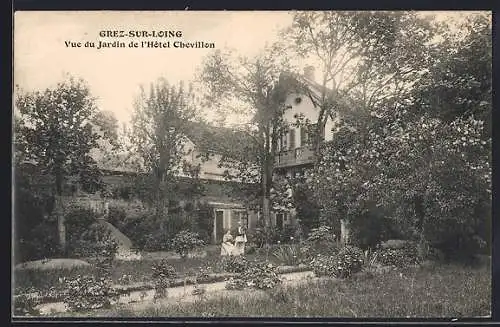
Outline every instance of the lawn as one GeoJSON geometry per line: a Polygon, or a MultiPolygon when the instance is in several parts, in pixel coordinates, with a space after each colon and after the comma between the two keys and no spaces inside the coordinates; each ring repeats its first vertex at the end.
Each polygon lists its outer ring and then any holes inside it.
{"type": "MultiPolygon", "coordinates": [[[[129,276],[128,283],[147,282],[151,282],[152,265],[166,257],[168,263],[174,267],[179,278],[190,276],[194,276],[199,269],[209,267],[212,273],[223,273],[222,258],[219,253],[220,247],[209,247],[205,257],[192,257],[183,259],[170,257],[164,252],[145,254],[141,260],[133,261],[123,261],[115,260],[111,271],[114,284],[125,284],[123,276],[129,276]]],[[[79,275],[96,274],[96,268],[92,266],[85,266],[74,268],[63,268],[47,270],[35,269],[15,270],[14,283],[17,293],[21,293],[28,289],[47,290],[52,287],[59,287],[59,279],[64,277],[69,278],[79,275]]],[[[284,264],[272,256],[259,253],[245,255],[248,260],[252,260],[257,259],[266,261],[267,260],[277,265],[284,264]]]]}
{"type": "Polygon", "coordinates": [[[455,265],[445,265],[443,266],[407,269],[405,272],[395,271],[374,275],[364,274],[356,275],[349,279],[341,281],[323,278],[293,286],[283,286],[267,292],[252,292],[252,296],[243,291],[232,291],[227,294],[243,294],[237,297],[226,295],[198,301],[191,304],[152,305],[143,310],[137,311],[118,308],[96,312],[97,316],[122,317],[166,317],[185,316],[204,317],[208,316],[289,317],[390,317],[398,318],[417,317],[456,317],[489,316],[491,311],[491,269],[487,266],[473,268],[455,265]]]}

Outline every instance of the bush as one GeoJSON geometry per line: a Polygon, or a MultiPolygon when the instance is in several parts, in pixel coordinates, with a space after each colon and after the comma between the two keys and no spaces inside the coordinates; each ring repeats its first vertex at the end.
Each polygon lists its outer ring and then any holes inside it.
{"type": "Polygon", "coordinates": [[[398,248],[383,248],[378,251],[378,261],[383,265],[388,266],[392,266],[400,268],[406,267],[410,265],[418,264],[420,260],[419,259],[418,251],[416,245],[412,243],[408,243],[398,248]]]}
{"type": "Polygon", "coordinates": [[[225,288],[229,290],[242,290],[247,286],[245,281],[243,279],[239,278],[233,278],[231,277],[226,281],[225,288]]]}
{"type": "Polygon", "coordinates": [[[196,248],[204,245],[205,243],[200,239],[198,234],[184,230],[178,233],[171,241],[172,247],[175,251],[177,253],[184,259],[188,254],[188,253],[196,248]]]}
{"type": "Polygon", "coordinates": [[[110,271],[112,262],[118,250],[118,245],[111,235],[111,232],[104,226],[97,223],[92,225],[83,233],[78,241],[78,247],[74,251],[77,256],[88,258],[93,258],[96,262],[99,268],[101,268],[108,272],[110,271]]]}
{"type": "Polygon", "coordinates": [[[244,272],[247,268],[249,264],[245,257],[241,256],[226,256],[222,258],[223,270],[230,273],[240,273],[244,272]]]}
{"type": "Polygon", "coordinates": [[[240,274],[240,278],[245,281],[247,286],[254,288],[261,289],[271,289],[280,284],[282,281],[279,277],[277,271],[277,267],[271,264],[266,263],[252,262],[245,271],[240,274]]]}
{"type": "Polygon", "coordinates": [[[304,258],[303,257],[303,253],[297,245],[281,245],[273,252],[273,256],[280,262],[286,265],[294,266],[299,264],[303,262],[304,258]]]}
{"type": "Polygon", "coordinates": [[[278,277],[277,267],[267,263],[257,262],[249,262],[245,269],[239,273],[237,277],[229,279],[226,283],[226,289],[235,289],[240,290],[247,287],[251,288],[262,289],[271,289],[282,283],[282,280],[278,277]]]}
{"type": "Polygon", "coordinates": [[[67,293],[64,299],[64,303],[73,311],[84,311],[101,308],[109,308],[114,300],[118,300],[118,294],[112,287],[112,281],[110,278],[102,277],[98,277],[91,275],[78,275],[76,278],[62,279],[67,293]]]}
{"type": "Polygon", "coordinates": [[[305,242],[304,243],[305,247],[310,254],[325,254],[330,255],[337,252],[339,247],[338,243],[336,240],[331,227],[323,225],[318,228],[311,229],[305,242]]]}
{"type": "Polygon", "coordinates": [[[80,245],[80,240],[82,236],[97,219],[97,214],[92,210],[85,208],[75,207],[65,214],[65,220],[67,243],[68,252],[70,255],[74,255],[78,256],[79,249],[80,245]]]}
{"type": "Polygon", "coordinates": [[[285,244],[288,243],[293,242],[296,236],[296,227],[291,225],[286,225],[282,230],[278,230],[274,232],[278,234],[277,237],[280,242],[285,244]]]}
{"type": "Polygon", "coordinates": [[[350,241],[354,244],[362,249],[376,248],[379,243],[384,239],[392,235],[391,227],[393,224],[391,220],[385,216],[383,212],[379,209],[370,209],[369,211],[353,217],[350,222],[351,230],[350,241]]]}
{"type": "Polygon", "coordinates": [[[187,230],[198,234],[198,238],[208,242],[211,236],[204,225],[198,225],[197,220],[203,219],[199,217],[206,217],[196,211],[188,214],[178,211],[171,210],[167,217],[159,219],[154,212],[145,212],[136,217],[128,217],[124,224],[122,232],[129,237],[135,246],[141,250],[150,251],[157,251],[176,250],[172,246],[171,240],[178,234],[187,230]],[[163,230],[159,228],[161,219],[164,226],[163,230]]]}
{"type": "Polygon", "coordinates": [[[363,262],[363,252],[358,248],[350,246],[346,246],[339,251],[336,255],[319,255],[311,261],[310,265],[313,269],[316,276],[323,276],[339,278],[348,278],[354,273],[360,272],[362,270],[363,262]]]}
{"type": "Polygon", "coordinates": [[[36,297],[29,294],[23,294],[18,296],[14,297],[14,315],[19,316],[36,316],[40,314],[39,310],[35,308],[39,303],[36,297]]]}
{"type": "Polygon", "coordinates": [[[155,299],[159,298],[163,298],[167,296],[167,289],[171,284],[173,280],[177,277],[177,274],[174,267],[169,264],[164,258],[161,261],[153,263],[152,268],[152,277],[154,282],[155,292],[155,299]]]}

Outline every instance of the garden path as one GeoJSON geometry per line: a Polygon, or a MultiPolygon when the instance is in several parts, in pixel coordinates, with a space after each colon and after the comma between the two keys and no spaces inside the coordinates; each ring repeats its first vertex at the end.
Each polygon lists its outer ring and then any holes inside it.
{"type": "MultiPolygon", "coordinates": [[[[188,303],[200,298],[200,295],[192,295],[195,285],[188,285],[186,286],[168,288],[168,297],[164,299],[153,300],[155,291],[151,290],[130,292],[130,294],[121,296],[116,305],[122,308],[133,310],[139,310],[154,306],[170,303],[188,303]]],[[[217,283],[203,284],[201,287],[205,289],[204,297],[221,296],[250,296],[260,291],[248,289],[239,291],[233,290],[226,290],[225,287],[226,282],[215,282],[217,283]]],[[[314,277],[313,272],[309,271],[283,274],[279,275],[287,285],[304,282],[314,277]]],[[[51,303],[43,304],[38,307],[42,315],[49,315],[66,311],[65,305],[61,301],[56,303],[51,303]]],[[[98,315],[98,311],[91,315],[98,315]]]]}

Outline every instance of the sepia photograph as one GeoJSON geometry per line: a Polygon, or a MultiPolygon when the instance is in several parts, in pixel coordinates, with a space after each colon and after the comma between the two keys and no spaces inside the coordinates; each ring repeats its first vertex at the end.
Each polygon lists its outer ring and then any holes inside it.
{"type": "Polygon", "coordinates": [[[25,319],[56,318],[274,318],[338,318],[437,319],[492,318],[491,234],[492,228],[492,12],[480,11],[183,11],[16,11],[13,20],[12,189],[12,317],[25,319]]]}

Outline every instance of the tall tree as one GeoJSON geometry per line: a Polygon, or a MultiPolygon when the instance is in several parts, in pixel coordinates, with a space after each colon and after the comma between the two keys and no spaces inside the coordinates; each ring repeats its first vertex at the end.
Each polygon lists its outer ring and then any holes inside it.
{"type": "MultiPolygon", "coordinates": [[[[428,22],[412,13],[402,12],[367,12],[327,11],[329,12],[295,12],[292,26],[283,31],[283,38],[290,40],[289,48],[303,59],[314,65],[318,65],[320,75],[317,81],[311,81],[317,84],[317,104],[320,110],[313,132],[319,136],[323,134],[327,119],[339,117],[353,125],[369,116],[374,108],[408,91],[409,86],[417,80],[421,69],[425,67],[427,60],[426,42],[432,38],[432,30],[428,22]]],[[[319,154],[320,143],[316,142],[315,147],[316,153],[319,154]]],[[[320,141],[322,137],[315,137],[314,140],[320,141]]],[[[301,121],[306,125],[312,122],[301,121]]]]}
{"type": "Polygon", "coordinates": [[[273,168],[279,140],[286,127],[283,118],[286,96],[302,87],[298,82],[282,73],[289,69],[286,57],[277,55],[281,49],[272,45],[253,58],[241,57],[235,57],[229,52],[216,51],[206,58],[201,74],[201,79],[207,87],[207,93],[211,102],[220,106],[234,108],[233,112],[243,109],[249,113],[250,121],[242,130],[247,134],[250,142],[243,147],[238,147],[238,152],[230,151],[223,156],[220,164],[228,168],[228,177],[242,181],[254,183],[259,185],[260,207],[262,211],[265,228],[269,228],[271,224],[271,191],[273,180],[273,168]],[[234,107],[234,103],[239,103],[242,107],[234,107]]]}
{"type": "Polygon", "coordinates": [[[491,16],[486,14],[482,15],[468,17],[455,28],[460,31],[458,35],[454,35],[447,24],[440,24],[439,29],[442,40],[434,45],[432,59],[429,68],[415,86],[416,91],[412,93],[413,103],[411,110],[418,114],[428,113],[434,117],[438,117],[450,122],[460,116],[465,117],[472,115],[485,122],[484,134],[485,138],[491,137],[492,81],[492,33],[491,16]]]}
{"type": "Polygon", "coordinates": [[[16,160],[32,162],[38,167],[41,173],[52,177],[53,193],[56,197],[56,214],[58,222],[60,247],[64,250],[66,237],[64,219],[61,210],[60,197],[63,193],[63,187],[68,176],[78,176],[81,184],[87,191],[95,191],[100,185],[100,174],[93,159],[90,155],[90,150],[97,146],[98,135],[93,131],[91,123],[97,112],[94,100],[87,85],[83,80],[70,77],[53,88],[44,91],[26,92],[18,89],[15,104],[19,114],[16,124],[16,132],[14,137],[16,160]]]}
{"type": "Polygon", "coordinates": [[[352,221],[368,209],[374,200],[377,207],[386,208],[398,226],[406,226],[422,243],[430,242],[436,245],[468,250],[472,243],[484,244],[488,236],[484,231],[491,202],[491,139],[485,131],[488,117],[491,113],[491,95],[487,87],[491,82],[491,73],[484,61],[491,49],[488,43],[488,33],[484,18],[465,22],[471,35],[465,34],[457,41],[434,45],[436,50],[425,75],[410,90],[408,98],[396,100],[397,110],[389,110],[385,107],[374,108],[378,114],[360,122],[365,127],[354,131],[343,125],[333,141],[326,145],[324,155],[311,176],[310,185],[325,209],[332,211],[331,217],[345,217],[352,221]],[[437,100],[441,95],[461,105],[450,106],[437,100]],[[473,58],[467,55],[469,62],[461,61],[462,54],[481,53],[473,58]]]}
{"type": "MultiPolygon", "coordinates": [[[[296,12],[291,27],[283,31],[283,37],[290,40],[289,47],[303,59],[310,60],[312,64],[318,64],[321,75],[318,81],[308,81],[314,85],[319,113],[316,122],[310,122],[299,116],[296,123],[305,127],[313,133],[314,147],[317,161],[321,160],[321,143],[327,119],[340,119],[356,130],[361,130],[367,126],[363,123],[378,112],[381,107],[394,109],[399,100],[410,91],[412,86],[419,78],[428,61],[428,50],[427,43],[432,37],[433,31],[427,20],[419,18],[415,14],[404,12],[347,12],[296,12]]],[[[342,229],[345,233],[350,232],[345,221],[341,219],[342,229]]]]}
{"type": "Polygon", "coordinates": [[[164,79],[160,79],[151,85],[148,94],[143,87],[134,107],[134,113],[132,119],[131,141],[135,151],[142,159],[144,168],[153,182],[153,191],[156,215],[160,222],[160,228],[164,229],[164,220],[168,210],[168,201],[174,198],[174,188],[178,180],[178,176],[183,167],[184,162],[183,157],[187,154],[186,143],[186,130],[192,126],[188,123],[195,118],[196,114],[193,104],[193,95],[191,88],[187,88],[181,83],[177,86],[171,85],[164,79]]]}

